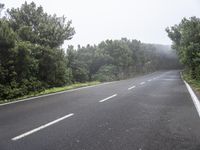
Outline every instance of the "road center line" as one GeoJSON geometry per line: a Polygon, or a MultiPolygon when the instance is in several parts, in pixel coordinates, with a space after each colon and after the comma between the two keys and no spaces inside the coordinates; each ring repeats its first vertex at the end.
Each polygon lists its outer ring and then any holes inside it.
{"type": "Polygon", "coordinates": [[[99,102],[103,102],[108,100],[118,95],[116,94],[115,94],[111,96],[99,101],[99,102]]]}
{"type": "Polygon", "coordinates": [[[146,83],[147,82],[141,82],[140,85],[142,85],[146,83]]]}
{"type": "Polygon", "coordinates": [[[152,81],[152,79],[149,79],[148,82],[152,81]]]}
{"type": "Polygon", "coordinates": [[[128,90],[130,90],[136,87],[137,86],[131,86],[133,87],[129,87],[128,90]]]}
{"type": "Polygon", "coordinates": [[[38,132],[38,131],[43,129],[54,124],[59,122],[74,115],[75,114],[71,113],[67,115],[53,121],[43,125],[39,127],[24,133],[11,139],[13,141],[15,141],[25,137],[36,132],[38,132]]]}

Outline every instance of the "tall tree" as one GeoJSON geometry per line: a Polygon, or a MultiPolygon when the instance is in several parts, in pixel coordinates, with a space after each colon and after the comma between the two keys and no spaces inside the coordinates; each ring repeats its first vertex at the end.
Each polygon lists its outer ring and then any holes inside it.
{"type": "Polygon", "coordinates": [[[189,70],[192,77],[192,78],[196,78],[200,79],[200,34],[200,19],[196,17],[192,17],[188,19],[185,19],[187,18],[182,19],[181,23],[177,25],[172,26],[171,28],[167,28],[166,30],[168,34],[168,35],[173,42],[173,48],[176,49],[179,56],[180,60],[187,68],[189,70]]]}
{"type": "Polygon", "coordinates": [[[35,3],[33,2],[29,4],[26,2],[18,9],[13,8],[10,10],[8,10],[8,14],[10,15],[9,20],[14,31],[19,33],[19,38],[24,41],[29,41],[32,43],[38,44],[51,47],[52,48],[58,47],[62,45],[65,40],[69,40],[74,36],[75,32],[73,27],[71,27],[71,21],[66,21],[66,17],[62,16],[63,17],[58,17],[54,14],[55,15],[48,15],[48,14],[44,12],[42,7],[37,7],[35,3]]]}
{"type": "MultiPolygon", "coordinates": [[[[58,17],[55,15],[50,15],[44,12],[42,6],[38,7],[33,2],[29,4],[26,2],[19,8],[12,8],[11,10],[7,10],[8,16],[7,18],[0,19],[0,99],[10,99],[28,94],[42,90],[46,88],[65,85],[70,84],[72,79],[71,72],[70,68],[67,67],[67,62],[66,55],[63,49],[60,48],[64,41],[72,38],[75,32],[73,27],[71,27],[71,21],[67,21],[65,17],[58,17]]],[[[0,5],[0,10],[3,10],[3,5],[0,5]]]]}

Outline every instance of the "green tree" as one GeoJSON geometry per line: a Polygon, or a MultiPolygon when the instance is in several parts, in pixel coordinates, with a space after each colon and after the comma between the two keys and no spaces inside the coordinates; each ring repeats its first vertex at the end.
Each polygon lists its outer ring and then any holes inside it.
{"type": "Polygon", "coordinates": [[[168,34],[168,35],[173,42],[173,48],[176,49],[179,56],[180,60],[186,67],[190,72],[190,75],[195,79],[200,79],[200,54],[200,19],[195,17],[191,17],[190,19],[185,19],[187,18],[182,19],[181,23],[177,25],[172,26],[171,28],[167,28],[166,30],[168,34]]]}
{"type": "Polygon", "coordinates": [[[16,76],[17,75],[15,69],[14,64],[15,66],[15,61],[16,52],[14,51],[15,43],[15,34],[11,28],[10,27],[8,22],[2,19],[0,21],[0,99],[5,98],[9,95],[9,92],[13,89],[9,88],[14,84],[16,76]]]}
{"type": "Polygon", "coordinates": [[[79,56],[81,55],[78,55],[78,51],[74,50],[73,46],[69,46],[67,50],[67,54],[68,66],[72,71],[72,75],[73,77],[72,81],[75,82],[85,82],[89,80],[89,71],[87,62],[88,60],[91,61],[91,59],[83,60],[84,59],[79,56]]]}
{"type": "Polygon", "coordinates": [[[14,69],[14,62],[15,54],[16,54],[13,48],[15,47],[15,34],[11,28],[10,27],[7,21],[1,20],[0,21],[0,71],[0,81],[1,85],[2,83],[6,84],[8,82],[6,81],[11,82],[16,75],[16,73],[14,69]]]}
{"type": "Polygon", "coordinates": [[[54,14],[55,15],[49,15],[43,11],[43,10],[42,6],[38,7],[37,7],[35,3],[33,2],[29,4],[26,1],[21,7],[16,9],[14,8],[8,11],[9,16],[9,20],[14,31],[19,33],[18,34],[20,39],[24,41],[29,41],[32,43],[38,44],[51,47],[52,48],[58,47],[62,45],[65,40],[70,40],[73,36],[75,33],[74,29],[71,25],[71,21],[66,21],[66,17],[62,16],[63,17],[58,17],[54,14]]]}
{"type": "MultiPolygon", "coordinates": [[[[46,88],[57,86],[62,86],[71,83],[72,77],[71,69],[67,67],[67,63],[66,55],[63,49],[60,48],[64,41],[72,38],[75,32],[73,27],[71,27],[71,21],[66,21],[66,17],[58,17],[55,15],[49,15],[43,11],[43,7],[37,7],[33,2],[29,4],[26,2],[19,8],[12,8],[11,10],[7,10],[8,16],[7,18],[0,19],[0,99],[11,99],[28,94],[40,91],[46,88]]],[[[3,10],[3,5],[0,5],[0,10],[3,10]]]]}
{"type": "Polygon", "coordinates": [[[112,81],[118,79],[118,77],[116,75],[118,74],[117,69],[117,67],[113,65],[105,65],[101,66],[99,70],[98,69],[97,73],[94,74],[92,78],[94,79],[92,80],[97,80],[102,82],[105,81],[112,81]]]}

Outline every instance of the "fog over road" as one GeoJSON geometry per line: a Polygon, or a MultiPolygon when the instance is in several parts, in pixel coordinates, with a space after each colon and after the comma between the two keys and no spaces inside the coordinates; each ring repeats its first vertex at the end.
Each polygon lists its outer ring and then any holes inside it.
{"type": "Polygon", "coordinates": [[[0,150],[200,150],[200,119],[197,112],[190,95],[182,79],[178,70],[172,70],[170,71],[161,71],[146,75],[137,77],[131,79],[114,82],[62,93],[49,96],[42,97],[32,100],[15,103],[8,105],[0,106],[0,150]]]}

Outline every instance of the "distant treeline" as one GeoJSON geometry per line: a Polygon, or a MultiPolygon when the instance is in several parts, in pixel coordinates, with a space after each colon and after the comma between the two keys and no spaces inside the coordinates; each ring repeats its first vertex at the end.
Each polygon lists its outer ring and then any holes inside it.
{"type": "Polygon", "coordinates": [[[175,69],[180,68],[180,66],[177,58],[175,52],[171,50],[170,46],[159,45],[151,44],[144,44],[139,41],[135,40],[127,40],[125,37],[120,40],[108,40],[104,41],[97,45],[92,46],[88,44],[86,47],[82,47],[78,46],[78,48],[74,50],[73,46],[69,46],[67,50],[67,54],[68,66],[72,70],[73,82],[82,82],[90,80],[110,81],[114,80],[125,79],[133,76],[137,74],[152,72],[157,70],[168,69],[175,69]]]}
{"type": "MultiPolygon", "coordinates": [[[[174,69],[180,67],[175,54],[169,46],[146,44],[136,40],[128,40],[124,38],[120,40],[106,40],[97,45],[83,47],[79,46],[76,50],[72,45],[65,52],[61,47],[65,40],[70,40],[75,33],[74,29],[71,25],[71,21],[66,21],[66,17],[58,17],[55,15],[50,15],[44,12],[42,7],[37,7],[33,2],[29,4],[25,2],[20,8],[13,8],[5,12],[8,14],[0,19],[0,100],[17,98],[29,94],[41,91],[48,88],[62,86],[78,82],[83,82],[96,80],[103,81],[109,81],[123,79],[134,76],[135,74],[151,72],[162,69],[174,69]]],[[[0,6],[0,13],[4,7],[2,3],[0,6]]]]}
{"type": "Polygon", "coordinates": [[[169,37],[173,42],[172,48],[176,50],[179,57],[181,63],[184,64],[186,71],[191,78],[196,80],[200,80],[200,18],[194,17],[192,17],[188,19],[184,18],[182,20],[179,24],[166,29],[167,32],[169,37]]]}

